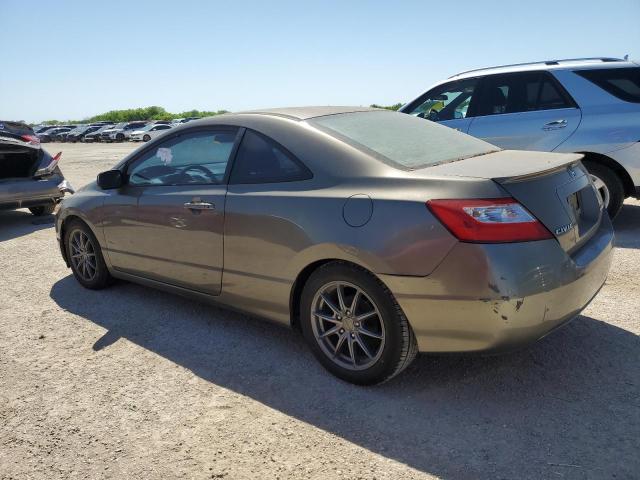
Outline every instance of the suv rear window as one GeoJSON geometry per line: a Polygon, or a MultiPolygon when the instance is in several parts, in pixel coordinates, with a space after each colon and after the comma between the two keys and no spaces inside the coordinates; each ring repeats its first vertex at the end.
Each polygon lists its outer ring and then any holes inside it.
{"type": "Polygon", "coordinates": [[[631,68],[597,69],[577,71],[574,72],[590,81],[604,90],[609,93],[624,101],[636,103],[640,103],[640,67],[633,67],[631,68]]]}
{"type": "Polygon", "coordinates": [[[403,113],[383,111],[369,111],[322,116],[312,119],[309,123],[323,131],[397,168],[412,170],[480,155],[499,150],[493,145],[445,126],[403,113]]]}

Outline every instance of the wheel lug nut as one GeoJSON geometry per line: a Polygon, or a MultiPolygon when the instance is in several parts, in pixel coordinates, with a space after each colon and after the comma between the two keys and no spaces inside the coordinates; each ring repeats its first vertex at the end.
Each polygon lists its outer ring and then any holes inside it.
{"type": "Polygon", "coordinates": [[[355,338],[355,334],[353,333],[351,333],[351,338],[355,338]]]}
{"type": "Polygon", "coordinates": [[[360,323],[359,322],[355,322],[355,327],[360,327],[360,323]]]}
{"type": "Polygon", "coordinates": [[[341,328],[339,331],[341,334],[344,333],[344,329],[341,328]]]}

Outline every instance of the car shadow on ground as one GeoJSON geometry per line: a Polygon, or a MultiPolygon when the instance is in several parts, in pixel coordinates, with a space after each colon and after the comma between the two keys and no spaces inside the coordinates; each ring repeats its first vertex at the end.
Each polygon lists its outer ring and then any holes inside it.
{"type": "Polygon", "coordinates": [[[421,356],[401,376],[381,386],[364,388],[341,382],[324,371],[307,350],[299,333],[260,320],[123,282],[104,292],[84,291],[70,275],[54,284],[50,296],[59,306],[108,330],[92,347],[97,355],[122,337],[165,358],[212,383],[247,396],[281,412],[343,438],[373,452],[442,478],[631,478],[640,471],[640,458],[637,453],[640,424],[640,339],[636,334],[583,315],[529,348],[513,354],[490,357],[468,356],[421,356]]]}
{"type": "Polygon", "coordinates": [[[625,203],[623,207],[618,215],[613,222],[616,235],[616,239],[615,243],[617,247],[624,248],[640,248],[640,205],[625,203]]]}
{"type": "Polygon", "coordinates": [[[55,219],[53,215],[49,215],[38,217],[34,216],[26,210],[14,210],[10,211],[0,211],[0,242],[23,236],[39,230],[53,227],[55,219]]]}

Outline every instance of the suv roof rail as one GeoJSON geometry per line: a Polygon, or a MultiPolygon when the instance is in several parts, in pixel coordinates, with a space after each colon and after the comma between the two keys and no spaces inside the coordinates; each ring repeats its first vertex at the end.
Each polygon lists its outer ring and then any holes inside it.
{"type": "Polygon", "coordinates": [[[488,70],[498,68],[514,67],[534,65],[558,65],[562,62],[592,61],[611,62],[621,62],[626,60],[613,57],[584,57],[582,58],[577,58],[561,59],[522,63],[501,65],[491,67],[487,67],[463,71],[449,77],[452,78],[460,75],[478,71],[488,70]]]}

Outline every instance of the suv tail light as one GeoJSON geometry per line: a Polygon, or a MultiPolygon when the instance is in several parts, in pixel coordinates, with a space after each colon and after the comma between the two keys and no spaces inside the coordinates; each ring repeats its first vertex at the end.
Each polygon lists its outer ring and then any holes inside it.
{"type": "Polygon", "coordinates": [[[502,243],[532,241],[553,238],[551,232],[523,206],[512,198],[497,198],[499,199],[431,200],[427,202],[427,207],[452,234],[462,241],[476,243],[502,243]]]}

